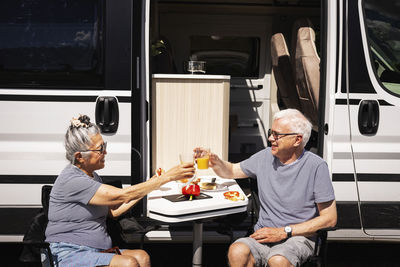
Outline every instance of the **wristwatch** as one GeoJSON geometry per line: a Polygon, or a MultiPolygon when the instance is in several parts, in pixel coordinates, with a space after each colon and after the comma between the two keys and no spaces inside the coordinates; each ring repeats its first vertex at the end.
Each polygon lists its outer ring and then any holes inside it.
{"type": "Polygon", "coordinates": [[[292,237],[292,228],[290,226],[286,226],[284,229],[285,233],[287,234],[287,238],[288,238],[292,237]]]}

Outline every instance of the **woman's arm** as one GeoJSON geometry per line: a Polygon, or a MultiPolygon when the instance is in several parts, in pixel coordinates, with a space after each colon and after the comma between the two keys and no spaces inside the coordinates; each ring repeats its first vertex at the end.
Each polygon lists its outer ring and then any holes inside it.
{"type": "Polygon", "coordinates": [[[110,207],[109,216],[113,218],[119,217],[120,216],[131,209],[136,203],[140,201],[140,199],[131,200],[131,201],[127,203],[124,203],[118,206],[110,207]]]}
{"type": "Polygon", "coordinates": [[[94,205],[119,206],[118,207],[124,203],[128,203],[134,200],[138,201],[152,191],[158,189],[164,184],[168,182],[191,177],[193,176],[195,171],[194,167],[192,163],[185,163],[180,165],[179,165],[172,168],[162,175],[158,177],[154,177],[150,179],[145,182],[121,189],[109,185],[103,184],[98,189],[95,194],[89,202],[89,204],[94,205]]]}

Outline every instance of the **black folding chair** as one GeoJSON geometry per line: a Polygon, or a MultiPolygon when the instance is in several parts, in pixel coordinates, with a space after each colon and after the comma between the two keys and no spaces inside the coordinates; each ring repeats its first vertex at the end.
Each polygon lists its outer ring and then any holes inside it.
{"type": "Polygon", "coordinates": [[[24,236],[23,241],[23,249],[19,258],[20,261],[24,263],[41,263],[41,251],[45,253],[47,260],[43,264],[43,266],[49,266],[54,267],[53,259],[53,255],[51,253],[50,247],[48,242],[45,242],[45,232],[48,221],[48,211],[49,199],[52,186],[48,185],[44,185],[42,188],[41,199],[42,205],[43,207],[37,215],[33,218],[29,227],[24,236]]]}
{"type": "MultiPolygon", "coordinates": [[[[19,258],[20,261],[26,263],[41,263],[41,251],[45,253],[47,257],[46,261],[42,265],[45,267],[49,266],[53,267],[53,256],[49,247],[49,243],[45,242],[45,232],[48,221],[48,213],[50,194],[52,187],[51,185],[44,185],[42,188],[41,199],[43,208],[40,211],[32,220],[30,226],[26,232],[23,239],[23,250],[19,258]]],[[[140,248],[143,248],[144,239],[147,232],[158,229],[160,226],[151,222],[145,222],[145,220],[140,223],[128,213],[116,219],[108,218],[106,222],[107,226],[107,230],[112,240],[114,246],[118,246],[122,248],[131,246],[136,241],[135,237],[140,236],[140,248]]],[[[112,181],[106,183],[122,189],[122,185],[121,181],[112,181]]]]}

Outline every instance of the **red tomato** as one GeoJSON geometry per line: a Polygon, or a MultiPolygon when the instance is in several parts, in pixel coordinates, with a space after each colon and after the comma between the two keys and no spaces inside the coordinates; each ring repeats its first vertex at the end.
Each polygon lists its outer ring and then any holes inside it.
{"type": "Polygon", "coordinates": [[[199,196],[200,194],[200,189],[199,185],[195,184],[192,184],[188,186],[183,186],[182,189],[182,193],[183,195],[194,196],[199,196]]]}

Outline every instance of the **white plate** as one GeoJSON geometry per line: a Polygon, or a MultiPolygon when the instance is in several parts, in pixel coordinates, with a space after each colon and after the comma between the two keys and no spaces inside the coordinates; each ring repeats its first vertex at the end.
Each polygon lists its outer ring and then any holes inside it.
{"type": "Polygon", "coordinates": [[[205,189],[201,188],[201,184],[202,182],[199,183],[201,191],[208,192],[215,192],[224,191],[228,191],[228,186],[220,184],[216,184],[216,188],[214,189],[205,189]]]}

